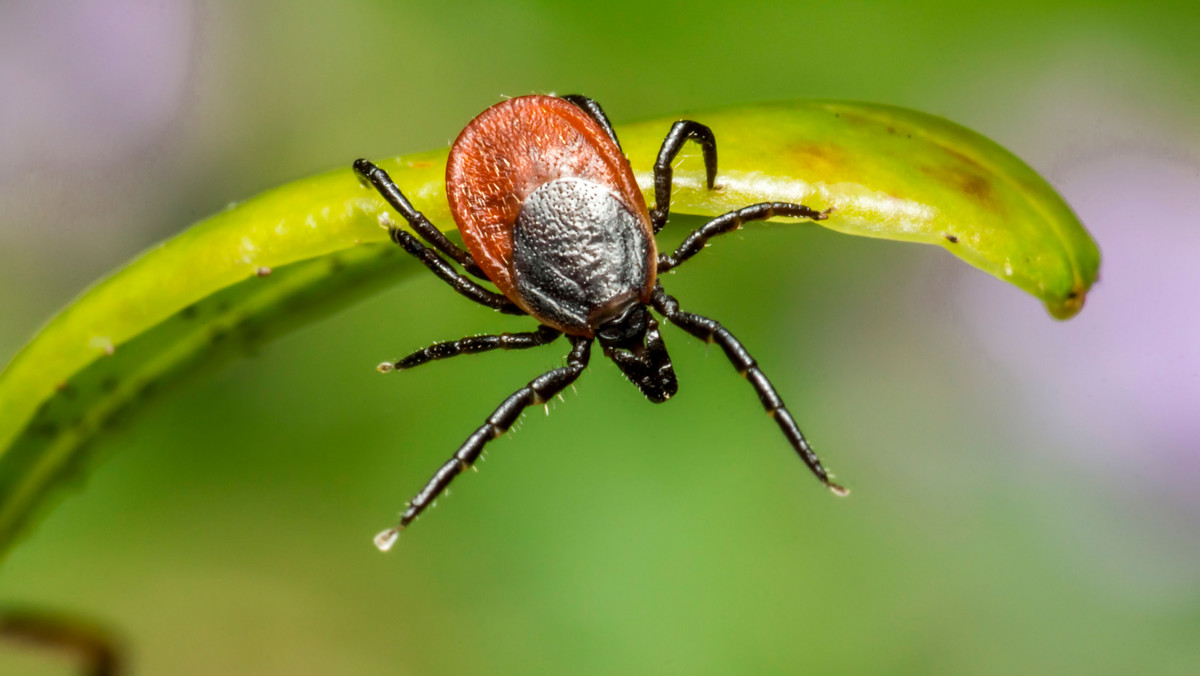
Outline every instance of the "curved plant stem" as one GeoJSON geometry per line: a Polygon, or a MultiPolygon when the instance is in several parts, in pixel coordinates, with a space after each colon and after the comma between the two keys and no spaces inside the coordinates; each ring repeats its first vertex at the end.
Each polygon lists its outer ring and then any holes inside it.
{"type": "MultiPolygon", "coordinates": [[[[53,319],[0,373],[0,556],[48,495],[88,457],[89,442],[180,377],[349,303],[415,270],[415,263],[390,246],[377,222],[385,207],[375,192],[360,185],[351,170],[347,167],[279,187],[213,216],[148,251],[84,293],[53,319]]],[[[1056,318],[1078,313],[1099,266],[1099,250],[1064,201],[1027,165],[988,139],[939,118],[899,108],[865,104],[819,101],[758,106],[686,115],[711,126],[717,138],[720,162],[716,190],[704,188],[703,164],[695,148],[685,148],[676,167],[672,211],[711,216],[763,200],[801,202],[817,209],[836,208],[832,216],[818,225],[850,234],[940,245],[976,267],[1012,283],[1039,298],[1056,318]]],[[[445,149],[379,162],[433,222],[452,229],[443,184],[445,149]]],[[[653,201],[651,166],[672,117],[617,128],[648,203],[653,201]]]]}

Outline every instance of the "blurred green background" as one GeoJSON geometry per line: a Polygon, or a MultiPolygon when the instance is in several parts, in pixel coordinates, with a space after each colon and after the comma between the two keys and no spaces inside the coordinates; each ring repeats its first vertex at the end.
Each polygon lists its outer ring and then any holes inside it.
{"type": "MultiPolygon", "coordinates": [[[[535,410],[384,556],[369,541],[506,394],[560,361],[566,343],[531,352],[466,357],[383,378],[373,366],[434,341],[531,326],[468,304],[424,275],[177,389],[104,444],[103,462],[39,524],[0,567],[0,604],[40,605],[102,619],[126,637],[137,674],[371,674],[1200,673],[1200,302],[1196,301],[1200,176],[1200,7],[1194,3],[950,2],[643,3],[273,2],[10,1],[0,4],[0,360],[7,360],[43,321],[93,279],[234,199],[365,156],[378,157],[447,145],[470,118],[502,97],[535,92],[588,93],[618,122],[767,100],[824,97],[898,104],[945,116],[986,134],[1025,158],[1064,193],[1105,252],[1100,281],[1078,319],[1056,324],[1034,300],[933,248],[843,237],[814,227],[760,226],[726,238],[666,281],[686,307],[723,320],[752,350],[851,497],[839,501],[817,486],[720,353],[669,327],[666,333],[682,386],[669,405],[651,406],[600,356],[549,418],[535,410]]],[[[30,649],[0,643],[0,674],[67,674],[67,664],[30,649]]],[[[699,221],[676,217],[662,237],[672,244],[699,221]]]]}

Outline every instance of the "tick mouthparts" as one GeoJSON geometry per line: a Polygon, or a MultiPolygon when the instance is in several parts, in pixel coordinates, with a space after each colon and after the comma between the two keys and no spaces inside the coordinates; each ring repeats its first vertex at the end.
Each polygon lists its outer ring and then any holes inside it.
{"type": "Polygon", "coordinates": [[[399,528],[393,527],[381,532],[375,536],[374,541],[375,546],[382,552],[387,552],[392,548],[398,539],[400,532],[399,528]]]}

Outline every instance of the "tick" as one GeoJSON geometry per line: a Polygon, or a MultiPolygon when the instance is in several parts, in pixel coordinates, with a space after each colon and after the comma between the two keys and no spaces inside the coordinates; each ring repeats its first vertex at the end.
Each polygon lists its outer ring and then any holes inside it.
{"type": "Polygon", "coordinates": [[[354,162],[355,173],[376,189],[424,241],[382,218],[392,240],[465,298],[504,313],[530,316],[540,324],[535,331],[474,336],[435,344],[377,368],[382,372],[405,370],[435,360],[499,349],[525,349],[546,345],[565,335],[571,346],[565,365],[542,374],[504,400],[408,504],[397,525],[375,536],[376,546],[385,551],[395,543],[400,531],[420,515],[460,473],[474,464],[487,444],[510,428],[526,407],[544,403],[575,381],[587,366],[594,341],[651,403],[664,403],[677,392],[677,379],[652,310],[704,342],[718,344],[737,370],[755,389],[764,407],[812,473],[838,496],[848,492],[832,481],[773,386],[740,341],[716,320],[682,310],[677,300],[664,291],[658,275],[679,266],[701,251],[712,237],[739,229],[743,223],[779,216],[824,220],[832,210],[818,211],[800,204],[776,202],[755,204],[718,216],[687,236],[672,254],[658,254],[655,237],[668,220],[673,176],[672,163],[685,143],[694,140],[702,149],[708,190],[714,188],[717,171],[717,145],[710,127],[688,119],[673,123],[654,164],[655,208],[648,208],[611,124],[599,104],[585,96],[532,96],[513,98],[485,110],[464,128],[450,150],[446,174],[447,198],[467,250],[453,243],[409,202],[387,173],[365,159],[354,162]],[[492,283],[499,294],[480,285],[469,276],[492,283]]]}

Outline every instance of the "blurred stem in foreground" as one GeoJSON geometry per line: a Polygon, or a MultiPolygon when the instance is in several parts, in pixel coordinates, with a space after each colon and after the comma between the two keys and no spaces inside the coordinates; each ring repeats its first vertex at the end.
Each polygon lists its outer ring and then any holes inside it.
{"type": "Polygon", "coordinates": [[[36,645],[48,652],[67,655],[81,664],[81,674],[88,676],[115,676],[124,672],[119,642],[111,632],[93,622],[65,614],[25,608],[0,608],[0,639],[36,645]]]}

